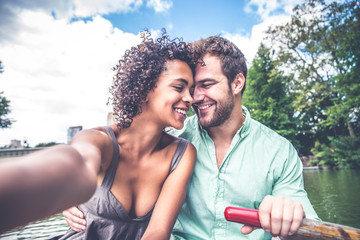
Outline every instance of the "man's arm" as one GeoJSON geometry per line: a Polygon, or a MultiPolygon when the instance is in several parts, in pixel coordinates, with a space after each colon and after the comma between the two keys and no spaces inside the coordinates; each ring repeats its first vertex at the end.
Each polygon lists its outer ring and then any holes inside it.
{"type": "Polygon", "coordinates": [[[65,220],[71,229],[77,232],[80,232],[86,230],[86,222],[85,217],[83,212],[79,210],[76,206],[74,206],[70,208],[63,211],[62,213],[65,219],[65,220]]]}
{"type": "Polygon", "coordinates": [[[273,187],[272,196],[282,196],[290,199],[301,204],[303,208],[305,216],[310,219],[321,220],[316,213],[308,197],[304,187],[303,174],[303,166],[301,161],[298,156],[298,154],[294,147],[288,142],[286,159],[281,167],[277,168],[278,173],[278,177],[273,187]]]}
{"type": "MultiPolygon", "coordinates": [[[[276,167],[277,174],[278,176],[273,187],[272,194],[265,197],[259,207],[259,217],[262,228],[267,232],[269,232],[274,236],[279,236],[283,238],[296,232],[300,226],[303,218],[305,217],[320,220],[313,208],[308,198],[304,188],[302,170],[302,164],[298,156],[296,151],[290,143],[288,143],[288,150],[282,165],[276,167]]],[[[250,226],[244,226],[241,231],[245,234],[252,232],[254,228],[250,226]]]]}

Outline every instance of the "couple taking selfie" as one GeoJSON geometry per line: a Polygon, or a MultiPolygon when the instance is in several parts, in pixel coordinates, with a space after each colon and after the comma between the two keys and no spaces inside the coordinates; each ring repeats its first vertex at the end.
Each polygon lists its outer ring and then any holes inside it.
{"type": "Polygon", "coordinates": [[[69,231],[55,239],[269,239],[273,236],[285,237],[296,232],[304,217],[318,219],[304,189],[301,162],[291,143],[260,123],[252,119],[248,110],[241,103],[246,84],[247,67],[244,55],[232,42],[217,35],[191,43],[184,42],[180,39],[170,39],[165,30],[156,41],[145,30],[140,44],[127,50],[114,68],[115,73],[110,91],[115,121],[113,125],[84,130],[78,133],[69,145],[59,145],[10,161],[3,161],[0,172],[0,205],[7,218],[1,223],[3,231],[62,211],[65,218],[70,227],[69,231]],[[224,217],[224,211],[227,206],[258,209],[261,229],[228,221],[224,217]],[[191,106],[196,114],[187,118],[187,113],[191,106]]]}

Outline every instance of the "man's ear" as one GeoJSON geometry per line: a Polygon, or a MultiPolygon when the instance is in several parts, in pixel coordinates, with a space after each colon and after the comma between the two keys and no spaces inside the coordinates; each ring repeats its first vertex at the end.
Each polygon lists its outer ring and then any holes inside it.
{"type": "Polygon", "coordinates": [[[236,94],[242,93],[241,92],[245,84],[245,78],[243,74],[242,73],[238,73],[240,74],[237,74],[234,80],[231,84],[233,93],[236,94]]]}

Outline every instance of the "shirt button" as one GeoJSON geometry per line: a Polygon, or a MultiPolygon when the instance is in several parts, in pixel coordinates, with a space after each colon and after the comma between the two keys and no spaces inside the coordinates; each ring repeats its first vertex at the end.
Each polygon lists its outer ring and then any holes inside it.
{"type": "Polygon", "coordinates": [[[212,149],[212,146],[207,147],[210,149],[212,149]]]}
{"type": "Polygon", "coordinates": [[[217,225],[221,227],[222,225],[222,223],[217,223],[219,224],[217,225]]]}

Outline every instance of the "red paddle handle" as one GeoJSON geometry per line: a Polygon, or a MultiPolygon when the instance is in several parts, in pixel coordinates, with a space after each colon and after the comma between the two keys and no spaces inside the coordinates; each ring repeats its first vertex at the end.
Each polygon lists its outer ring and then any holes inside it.
{"type": "Polygon", "coordinates": [[[234,207],[227,207],[224,212],[225,217],[227,221],[229,221],[241,223],[246,225],[250,225],[256,227],[261,227],[260,220],[259,222],[258,210],[254,209],[250,209],[234,207]]]}

